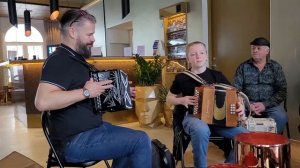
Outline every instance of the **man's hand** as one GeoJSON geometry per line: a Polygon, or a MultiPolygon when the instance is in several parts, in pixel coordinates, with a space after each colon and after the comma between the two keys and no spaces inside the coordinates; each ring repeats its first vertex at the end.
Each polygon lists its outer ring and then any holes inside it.
{"type": "Polygon", "coordinates": [[[92,78],[90,80],[85,83],[84,88],[86,88],[90,93],[90,98],[93,98],[99,96],[104,92],[105,92],[105,90],[113,87],[112,82],[112,80],[105,80],[98,82],[94,82],[92,78]]]}
{"type": "MultiPolygon", "coordinates": [[[[136,96],[136,89],[133,85],[133,87],[130,87],[130,95],[132,100],[134,100],[136,96]]],[[[132,81],[127,82],[131,85],[132,83],[132,81]]]]}
{"type": "Polygon", "coordinates": [[[250,106],[251,110],[254,114],[259,116],[263,114],[260,114],[265,111],[265,107],[263,103],[261,102],[255,102],[257,103],[252,103],[250,106]]]}
{"type": "Polygon", "coordinates": [[[236,111],[238,115],[240,121],[241,120],[245,120],[246,119],[245,112],[245,108],[244,104],[239,101],[237,103],[237,107],[236,111]]]}
{"type": "Polygon", "coordinates": [[[184,105],[187,109],[188,107],[188,105],[196,105],[198,102],[198,100],[196,96],[187,96],[179,98],[182,105],[184,105]]]}
{"type": "Polygon", "coordinates": [[[130,87],[130,95],[132,98],[133,100],[135,98],[136,94],[136,88],[134,87],[130,87]]]}

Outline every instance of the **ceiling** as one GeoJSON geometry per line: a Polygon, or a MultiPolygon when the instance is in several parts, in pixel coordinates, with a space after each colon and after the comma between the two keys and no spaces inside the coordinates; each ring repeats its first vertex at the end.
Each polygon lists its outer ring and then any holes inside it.
{"type": "MultiPolygon", "coordinates": [[[[50,9],[49,4],[50,0],[16,0],[16,10],[18,18],[24,18],[24,10],[29,10],[31,14],[31,18],[34,19],[48,19],[50,14],[50,9]]],[[[97,0],[59,0],[59,9],[61,13],[63,13],[67,10],[71,8],[81,8],[97,0]]],[[[8,13],[7,0],[0,0],[0,17],[8,17],[8,13]]]]}

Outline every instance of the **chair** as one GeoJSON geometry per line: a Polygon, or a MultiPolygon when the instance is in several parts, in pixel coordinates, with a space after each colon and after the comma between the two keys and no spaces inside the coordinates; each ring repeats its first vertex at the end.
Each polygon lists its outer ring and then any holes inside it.
{"type": "MultiPolygon", "coordinates": [[[[182,120],[183,116],[179,116],[178,113],[176,115],[176,111],[178,107],[179,106],[175,106],[173,114],[173,131],[174,135],[173,142],[173,155],[175,159],[175,164],[176,166],[180,160],[181,162],[181,168],[188,168],[190,167],[185,167],[184,154],[187,148],[190,141],[191,140],[189,135],[185,133],[182,124],[182,120]]],[[[219,136],[211,135],[209,141],[215,143],[218,141],[224,144],[224,141],[229,142],[230,142],[230,145],[228,146],[224,145],[222,149],[224,152],[226,157],[227,156],[228,156],[230,151],[233,147],[233,141],[219,136]]],[[[221,144],[215,144],[219,147],[220,147],[221,144]]]]}
{"type": "Polygon", "coordinates": [[[9,89],[8,91],[8,86],[2,86],[2,90],[0,90],[0,105],[3,101],[3,105],[4,104],[8,103],[8,93],[9,89]]]}
{"type": "MultiPolygon", "coordinates": [[[[300,123],[298,126],[298,131],[300,134],[300,123]]],[[[300,115],[300,104],[299,106],[299,117],[300,115]]]]}
{"type": "MultiPolygon", "coordinates": [[[[286,125],[287,136],[290,140],[290,135],[289,122],[287,122],[286,125]]],[[[287,99],[285,99],[284,102],[284,108],[287,114],[287,99]]]]}
{"type": "MultiPolygon", "coordinates": [[[[57,153],[50,139],[49,129],[48,126],[49,126],[48,121],[48,116],[51,114],[48,112],[42,112],[42,125],[43,131],[50,147],[48,157],[47,164],[47,168],[59,166],[60,168],[69,167],[83,167],[81,168],[89,167],[98,163],[100,160],[95,161],[91,161],[76,163],[62,162],[57,153]]],[[[104,160],[105,163],[107,168],[110,168],[110,166],[107,160],[104,160]]]]}

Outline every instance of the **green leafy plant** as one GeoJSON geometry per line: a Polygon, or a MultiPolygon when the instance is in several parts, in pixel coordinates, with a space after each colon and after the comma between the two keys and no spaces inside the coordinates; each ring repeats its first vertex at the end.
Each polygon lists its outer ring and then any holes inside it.
{"type": "Polygon", "coordinates": [[[142,86],[153,86],[157,81],[161,75],[162,70],[165,65],[160,58],[160,57],[158,54],[156,57],[155,55],[153,60],[149,60],[147,61],[141,56],[137,54],[135,55],[136,67],[136,71],[137,85],[142,86]]]}
{"type": "Polygon", "coordinates": [[[166,102],[166,98],[169,91],[169,90],[166,86],[163,86],[159,87],[159,97],[160,101],[165,102],[166,102]]]}

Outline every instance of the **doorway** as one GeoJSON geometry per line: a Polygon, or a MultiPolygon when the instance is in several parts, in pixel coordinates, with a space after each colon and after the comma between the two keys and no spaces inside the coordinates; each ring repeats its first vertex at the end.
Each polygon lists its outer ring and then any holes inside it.
{"type": "Polygon", "coordinates": [[[210,14],[210,43],[211,49],[210,60],[212,68],[223,72],[226,77],[232,82],[234,75],[236,69],[239,64],[246,60],[250,58],[250,43],[255,37],[261,36],[270,39],[270,0],[210,0],[209,4],[210,14]]]}

